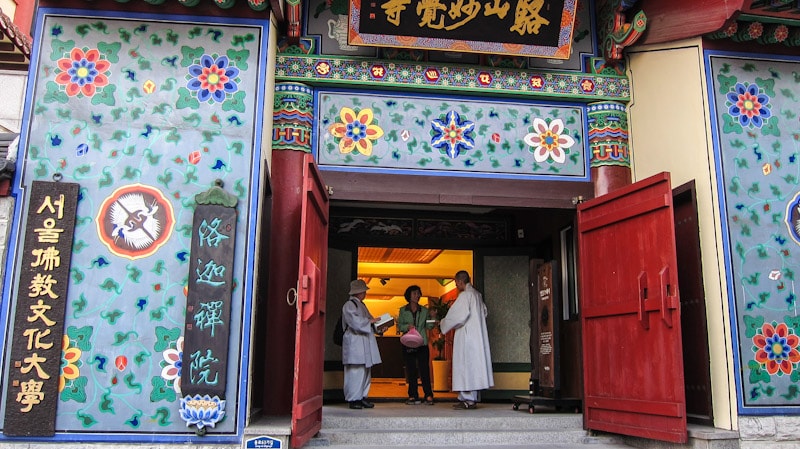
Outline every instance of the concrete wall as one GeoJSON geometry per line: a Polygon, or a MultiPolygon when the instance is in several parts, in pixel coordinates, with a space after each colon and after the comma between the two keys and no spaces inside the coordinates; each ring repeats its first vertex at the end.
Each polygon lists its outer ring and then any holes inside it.
{"type": "Polygon", "coordinates": [[[734,404],[735,400],[734,376],[731,370],[732,358],[729,317],[720,229],[711,137],[709,131],[708,109],[702,53],[699,41],[688,41],[667,46],[634,48],[628,54],[630,75],[633,94],[629,109],[633,181],[641,180],[662,171],[670,171],[673,188],[693,180],[696,184],[704,288],[706,296],[714,422],[716,427],[730,429],[736,428],[734,404]]]}
{"type": "Polygon", "coordinates": [[[0,71],[0,92],[3,92],[3,100],[0,104],[0,132],[7,132],[18,133],[21,127],[22,113],[27,77],[27,72],[7,71],[0,71]]]}

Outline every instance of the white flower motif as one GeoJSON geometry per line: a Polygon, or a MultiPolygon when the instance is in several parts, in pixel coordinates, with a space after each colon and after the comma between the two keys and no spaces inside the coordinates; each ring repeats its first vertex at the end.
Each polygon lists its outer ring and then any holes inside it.
{"type": "Polygon", "coordinates": [[[555,119],[551,121],[549,125],[542,118],[535,118],[533,124],[533,132],[526,135],[524,138],[525,143],[533,147],[534,158],[536,162],[543,162],[551,158],[557,163],[564,163],[566,158],[566,154],[564,150],[569,148],[575,144],[575,140],[570,136],[562,133],[565,129],[562,119],[555,119]]]}
{"type": "Polygon", "coordinates": [[[173,387],[176,393],[181,393],[180,384],[184,338],[180,336],[177,341],[175,349],[171,348],[166,349],[162,354],[162,355],[167,365],[163,367],[161,374],[162,378],[173,381],[173,387]]]}
{"type": "Polygon", "coordinates": [[[768,276],[770,280],[776,281],[780,279],[782,274],[780,270],[772,270],[769,274],[769,276],[768,276]]]}

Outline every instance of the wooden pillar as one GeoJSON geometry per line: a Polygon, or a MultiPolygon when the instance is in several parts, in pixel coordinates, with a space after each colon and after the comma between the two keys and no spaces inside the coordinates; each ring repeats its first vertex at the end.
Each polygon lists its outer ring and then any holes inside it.
{"type": "Polygon", "coordinates": [[[307,86],[297,83],[278,83],[276,87],[273,113],[272,156],[272,187],[273,195],[270,234],[268,296],[266,309],[266,335],[265,354],[255,356],[256,360],[265,362],[262,411],[267,415],[291,414],[294,367],[296,306],[289,306],[286,297],[289,290],[297,287],[301,216],[303,159],[305,154],[311,152],[311,133],[313,118],[313,90],[307,86]]]}
{"type": "Polygon", "coordinates": [[[594,185],[594,196],[598,197],[624,186],[631,184],[630,153],[628,142],[628,127],[626,107],[623,103],[607,101],[589,104],[587,110],[589,129],[588,133],[591,156],[590,160],[591,174],[594,185]]]}

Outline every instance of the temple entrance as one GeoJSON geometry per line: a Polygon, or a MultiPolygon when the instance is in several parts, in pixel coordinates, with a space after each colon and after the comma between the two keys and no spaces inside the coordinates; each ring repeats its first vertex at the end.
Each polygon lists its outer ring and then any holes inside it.
{"type": "MultiPolygon", "coordinates": [[[[403,293],[408,286],[417,285],[422,289],[422,305],[452,301],[458,295],[451,278],[459,270],[468,270],[476,288],[482,292],[489,312],[488,321],[496,387],[483,393],[483,401],[509,401],[514,395],[527,394],[537,373],[536,364],[538,349],[534,298],[531,294],[536,281],[536,267],[546,260],[562,260],[562,248],[574,251],[571,234],[575,211],[550,209],[439,208],[428,210],[401,208],[367,208],[337,207],[331,209],[328,273],[328,326],[333,326],[344,301],[350,279],[364,279],[370,287],[365,303],[375,317],[387,312],[394,317],[406,303],[403,293]],[[567,245],[562,245],[562,238],[570,239],[567,245]]],[[[407,390],[399,334],[394,326],[378,339],[383,364],[374,367],[371,397],[386,400],[407,398],[407,390]]],[[[563,388],[572,388],[571,394],[580,395],[580,377],[577,327],[565,322],[576,319],[575,286],[566,288],[566,311],[559,309],[558,318],[565,321],[564,332],[572,332],[556,340],[569,348],[562,360],[563,388]]],[[[438,371],[450,369],[448,364],[452,347],[452,336],[440,336],[435,328],[429,333],[433,386],[437,399],[454,398],[447,376],[442,377],[438,371]]],[[[329,343],[326,347],[325,397],[327,401],[334,402],[341,399],[341,348],[329,343]]],[[[565,269],[574,272],[573,257],[566,257],[565,269]]],[[[574,273],[564,278],[574,280],[574,273]]]]}

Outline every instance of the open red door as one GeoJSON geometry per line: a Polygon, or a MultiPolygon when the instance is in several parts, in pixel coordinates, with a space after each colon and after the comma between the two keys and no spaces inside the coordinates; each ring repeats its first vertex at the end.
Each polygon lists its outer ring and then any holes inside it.
{"type": "Polygon", "coordinates": [[[322,417],[323,367],[324,356],[326,271],[329,199],[320,174],[311,154],[307,154],[304,159],[303,180],[304,193],[302,202],[301,233],[298,282],[297,287],[297,309],[293,390],[291,446],[295,448],[301,447],[320,430],[322,417]]]}
{"type": "Polygon", "coordinates": [[[662,173],[579,205],[578,212],[580,279],[584,380],[584,425],[589,429],[680,443],[687,442],[684,382],[672,196],[669,173],[662,173]]]}

